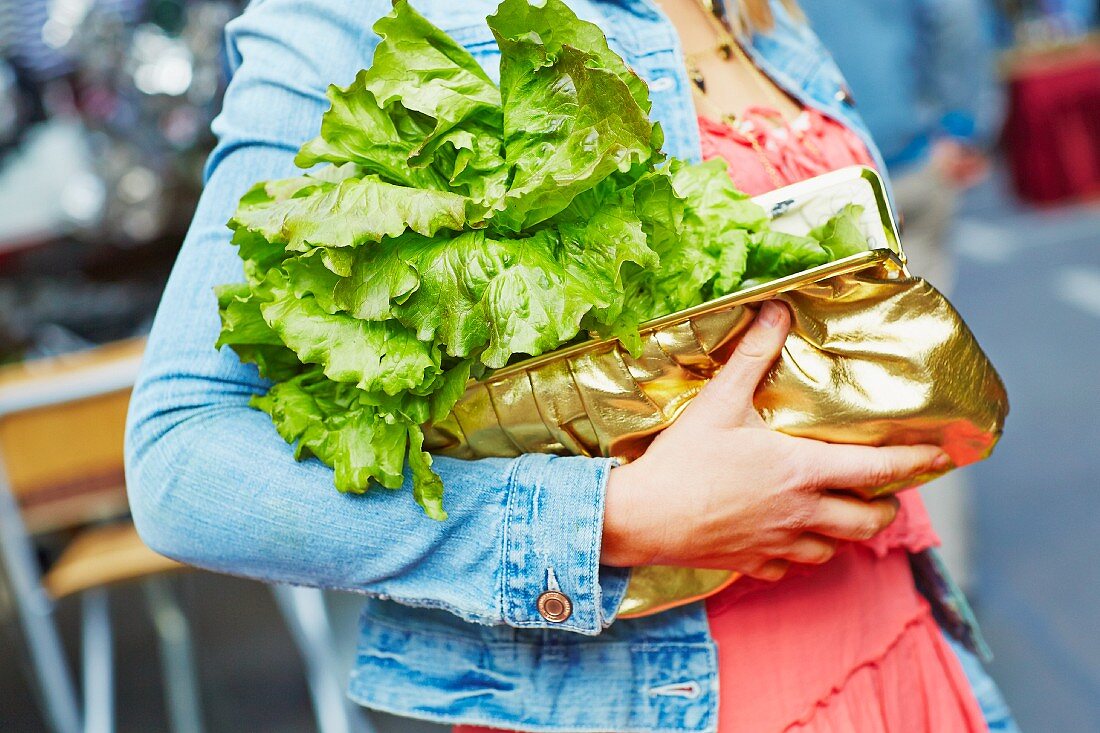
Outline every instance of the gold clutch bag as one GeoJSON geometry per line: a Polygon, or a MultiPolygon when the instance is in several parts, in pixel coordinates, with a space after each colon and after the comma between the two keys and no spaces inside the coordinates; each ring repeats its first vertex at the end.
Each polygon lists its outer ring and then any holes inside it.
{"type": "MultiPolygon", "coordinates": [[[[853,201],[865,207],[860,225],[872,248],[868,251],[733,294],[644,324],[642,354],[633,358],[617,340],[593,340],[505,367],[469,387],[448,418],[430,426],[425,445],[433,452],[461,458],[508,457],[530,452],[613,457],[625,462],[639,456],[658,432],[670,424],[729,356],[761,301],[778,297],[792,309],[792,327],[781,356],[755,395],[755,405],[770,427],[789,434],[833,442],[872,445],[929,443],[942,446],[958,467],[987,457],[1000,435],[1008,408],[1004,385],[958,313],[941,294],[923,280],[909,275],[880,177],[868,168],[849,168],[781,189],[755,199],[773,214],[773,227],[801,235],[853,201]]],[[[618,616],[643,616],[706,597],[726,587],[738,577],[733,571],[651,566],[634,569],[618,616]]],[[[901,486],[886,486],[875,493],[887,493],[901,486]]]]}

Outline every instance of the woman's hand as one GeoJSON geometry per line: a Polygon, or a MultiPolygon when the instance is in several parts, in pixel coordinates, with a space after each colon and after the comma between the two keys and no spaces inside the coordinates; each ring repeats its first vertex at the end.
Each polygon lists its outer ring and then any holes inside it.
{"type": "Polygon", "coordinates": [[[936,446],[870,447],[833,444],[785,435],[768,428],[753,406],[753,393],[781,351],[790,323],[787,308],[776,302],[767,302],[723,369],[712,379],[677,420],[654,440],[644,454],[632,463],[611,469],[607,490],[602,561],[608,565],[627,566],[658,564],[730,569],[756,578],[775,580],[783,576],[791,562],[822,563],[833,557],[838,540],[868,540],[890,524],[897,513],[898,501],[891,497],[867,501],[837,491],[879,486],[947,466],[948,457],[936,446]]]}

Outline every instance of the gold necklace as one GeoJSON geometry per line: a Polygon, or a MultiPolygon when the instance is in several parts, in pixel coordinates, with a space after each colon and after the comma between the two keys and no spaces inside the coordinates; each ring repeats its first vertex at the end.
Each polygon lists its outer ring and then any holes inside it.
{"type": "MultiPolygon", "coordinates": [[[[715,45],[703,52],[685,53],[684,58],[692,83],[696,90],[702,94],[706,94],[706,81],[698,64],[699,59],[704,56],[708,56],[713,53],[718,55],[722,60],[728,61],[733,57],[735,48],[740,51],[740,46],[727,27],[705,8],[701,8],[716,34],[718,39],[715,45]]],[[[707,0],[700,0],[701,3],[707,0]]]]}
{"type": "Polygon", "coordinates": [[[741,129],[737,115],[721,109],[707,94],[706,81],[699,64],[699,59],[713,53],[724,61],[730,61],[736,56],[739,62],[753,67],[757,73],[753,74],[754,81],[762,92],[762,96],[770,98],[776,114],[787,123],[787,129],[815,156],[824,161],[820,148],[803,131],[796,129],[779,111],[788,101],[774,85],[763,77],[764,73],[748,55],[731,31],[726,18],[723,0],[696,0],[697,7],[701,10],[717,36],[717,43],[706,51],[684,54],[685,66],[692,84],[693,96],[713,115],[726,125],[737,130],[751,145],[771,179],[777,186],[782,185],[780,176],[755,136],[741,129]]]}
{"type": "MultiPolygon", "coordinates": [[[[721,10],[715,6],[711,0],[697,0],[699,6],[706,16],[717,36],[717,44],[703,52],[684,54],[685,66],[692,84],[693,96],[712,114],[729,127],[737,131],[749,142],[774,186],[778,188],[784,183],[782,178],[755,135],[741,128],[740,122],[736,114],[722,110],[706,93],[706,81],[699,65],[699,59],[712,53],[717,54],[723,61],[730,61],[736,56],[741,63],[755,65],[730,31],[723,17],[721,10]]],[[[755,75],[756,81],[766,96],[776,97],[779,92],[755,75]]]]}
{"type": "MultiPolygon", "coordinates": [[[[704,51],[684,54],[685,65],[694,88],[701,95],[707,95],[706,80],[699,64],[700,59],[714,54],[724,61],[731,61],[736,57],[739,62],[754,69],[753,79],[763,96],[771,101],[778,111],[787,101],[774,86],[763,78],[763,73],[745,51],[740,42],[736,39],[723,19],[723,15],[717,11],[709,0],[697,0],[697,6],[704,14],[717,36],[717,43],[704,51]]],[[[709,102],[712,107],[716,107],[713,102],[709,102]]]]}

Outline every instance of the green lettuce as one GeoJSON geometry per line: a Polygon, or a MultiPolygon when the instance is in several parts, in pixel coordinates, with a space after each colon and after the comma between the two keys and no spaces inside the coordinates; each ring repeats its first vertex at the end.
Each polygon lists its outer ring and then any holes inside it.
{"type": "Polygon", "coordinates": [[[504,0],[487,21],[501,51],[499,86],[466,51],[403,0],[373,28],[381,39],[371,64],[346,88],[331,87],[318,136],[303,145],[296,158],[301,176],[259,183],[244,195],[230,223],[246,280],[217,289],[222,328],[217,347],[228,346],[273,384],[251,404],[266,413],[300,460],[313,456],[332,467],[337,490],[361,494],[376,485],[396,490],[410,475],[414,498],[430,518],[445,519],[443,486],[424,447],[423,427],[448,415],[471,378],[592,335],[618,338],[633,352],[640,348],[639,323],[867,248],[857,225],[861,210],[851,205],[804,238],[772,231],[767,212],[734,188],[721,161],[693,164],[664,157],[661,127],[651,121],[648,87],[609,46],[599,27],[581,20],[560,0],[504,0]]]}

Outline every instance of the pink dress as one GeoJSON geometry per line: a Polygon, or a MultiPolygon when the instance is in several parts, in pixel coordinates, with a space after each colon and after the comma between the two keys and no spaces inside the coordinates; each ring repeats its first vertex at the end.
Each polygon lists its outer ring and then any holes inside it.
{"type": "MultiPolygon", "coordinates": [[[[900,494],[901,507],[895,523],[868,542],[842,544],[833,560],[821,566],[794,566],[784,579],[773,584],[744,578],[706,602],[709,625],[717,647],[720,680],[718,733],[968,733],[988,730],[960,665],[933,618],[928,603],[915,589],[907,555],[939,544],[919,495],[911,491],[900,494]]],[[[852,131],[810,109],[788,124],[770,110],[754,106],[733,127],[700,116],[703,158],[723,157],[729,164],[731,177],[739,189],[754,195],[851,164],[874,165],[864,145],[852,131]]],[[[491,729],[457,725],[453,733],[486,733],[491,729]]]]}

